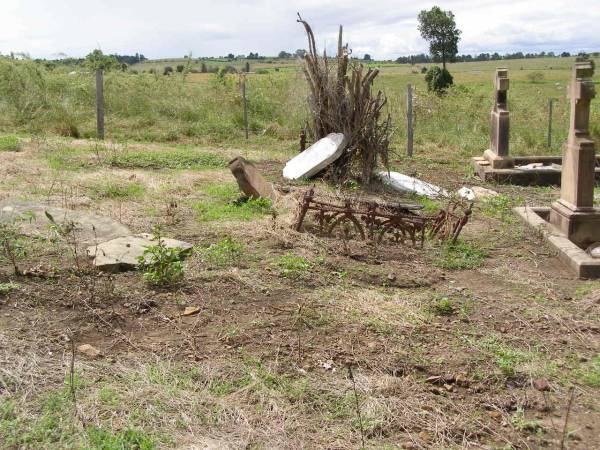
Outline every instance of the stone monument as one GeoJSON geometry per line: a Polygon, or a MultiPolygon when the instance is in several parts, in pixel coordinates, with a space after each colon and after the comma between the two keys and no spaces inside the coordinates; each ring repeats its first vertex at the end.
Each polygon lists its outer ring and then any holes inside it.
{"type": "Polygon", "coordinates": [[[592,80],[593,70],[590,62],[580,62],[574,64],[569,92],[571,106],[569,136],[564,150],[560,199],[552,205],[550,215],[550,223],[563,233],[570,240],[581,248],[585,248],[591,244],[600,241],[600,208],[594,208],[594,195],[596,159],[594,143],[589,134],[590,102],[595,96],[594,84],[592,80]]]}
{"type": "Polygon", "coordinates": [[[514,160],[509,157],[509,114],[507,102],[507,97],[509,86],[508,70],[505,68],[497,68],[494,81],[494,96],[495,103],[491,113],[491,147],[484,152],[484,157],[490,164],[493,169],[502,169],[514,167],[514,160]]]}
{"type": "Polygon", "coordinates": [[[600,208],[594,208],[594,190],[597,159],[595,155],[594,143],[589,136],[590,101],[595,96],[594,85],[591,79],[593,70],[589,61],[574,64],[569,92],[571,107],[569,135],[564,149],[560,199],[548,207],[536,207],[528,206],[515,208],[516,212],[526,224],[541,232],[549,244],[557,250],[559,258],[571,267],[579,278],[600,278],[600,212],[600,208]]]}

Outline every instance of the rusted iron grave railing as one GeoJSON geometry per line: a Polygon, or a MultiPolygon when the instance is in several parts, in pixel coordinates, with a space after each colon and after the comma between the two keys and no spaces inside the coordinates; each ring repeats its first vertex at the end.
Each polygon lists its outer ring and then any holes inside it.
{"type": "Polygon", "coordinates": [[[317,233],[333,236],[341,234],[341,238],[348,239],[359,237],[364,240],[369,240],[380,242],[386,236],[393,242],[403,243],[409,238],[413,245],[419,243],[422,248],[426,236],[435,237],[443,241],[456,241],[463,227],[468,221],[472,211],[472,203],[466,204],[460,201],[450,201],[446,209],[441,209],[438,213],[430,215],[416,213],[424,206],[344,198],[340,200],[340,204],[315,199],[314,189],[310,189],[304,195],[294,227],[296,231],[300,231],[307,214],[313,213],[317,226],[317,233]]]}

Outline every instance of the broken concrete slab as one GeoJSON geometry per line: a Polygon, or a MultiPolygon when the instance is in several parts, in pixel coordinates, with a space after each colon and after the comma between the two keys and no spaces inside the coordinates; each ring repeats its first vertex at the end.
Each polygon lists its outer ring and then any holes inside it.
{"type": "Polygon", "coordinates": [[[303,178],[309,178],[317,174],[339,158],[342,154],[344,150],[346,141],[344,134],[340,133],[332,133],[318,141],[304,151],[287,162],[283,170],[283,177],[290,180],[295,180],[303,178]]]}
{"type": "Polygon", "coordinates": [[[500,195],[498,192],[492,190],[477,186],[467,187],[466,186],[461,188],[457,191],[457,195],[469,201],[480,200],[493,197],[500,195]]]}
{"type": "Polygon", "coordinates": [[[536,170],[561,171],[563,167],[559,164],[552,163],[546,166],[543,162],[534,162],[525,165],[515,166],[515,170],[529,170],[527,171],[536,170]]]}
{"type": "Polygon", "coordinates": [[[594,258],[600,258],[600,242],[596,243],[595,243],[589,246],[587,250],[587,253],[594,258]]]}
{"type": "Polygon", "coordinates": [[[229,161],[229,167],[236,180],[241,191],[247,196],[251,198],[268,198],[275,202],[277,195],[271,183],[267,182],[254,165],[241,156],[239,156],[229,161]]]}
{"type": "Polygon", "coordinates": [[[90,213],[54,207],[38,203],[8,201],[0,204],[0,221],[11,220],[22,218],[27,219],[20,222],[23,234],[50,234],[50,222],[45,212],[48,212],[57,223],[74,222],[76,226],[75,237],[82,245],[89,245],[132,234],[127,226],[109,218],[90,213]]]}
{"type": "MultiPolygon", "coordinates": [[[[93,258],[93,264],[101,270],[111,272],[115,272],[134,269],[138,266],[138,258],[143,255],[146,248],[158,244],[158,239],[153,235],[146,233],[121,237],[88,247],[87,252],[88,256],[93,258]]],[[[161,241],[169,248],[181,248],[181,253],[184,256],[191,251],[193,245],[179,240],[161,237],[161,241]]]]}
{"type": "Polygon", "coordinates": [[[101,353],[98,349],[93,346],[89,344],[85,344],[78,346],[78,351],[91,358],[95,358],[101,355],[101,353]]]}
{"type": "Polygon", "coordinates": [[[448,197],[449,195],[447,191],[437,186],[409,176],[396,172],[389,172],[383,171],[378,173],[378,176],[383,183],[398,191],[408,193],[412,193],[434,199],[441,197],[448,197]]]}

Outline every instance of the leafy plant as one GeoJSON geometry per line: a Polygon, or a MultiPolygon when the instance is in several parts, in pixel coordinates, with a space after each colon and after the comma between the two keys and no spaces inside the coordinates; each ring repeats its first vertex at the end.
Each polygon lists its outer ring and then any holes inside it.
{"type": "Polygon", "coordinates": [[[523,408],[518,407],[516,411],[512,414],[511,421],[512,425],[519,431],[526,431],[533,432],[537,434],[541,434],[545,431],[540,421],[536,420],[526,419],[525,414],[523,408]]]}
{"type": "Polygon", "coordinates": [[[235,242],[231,237],[227,236],[216,243],[212,244],[207,248],[200,251],[203,261],[217,267],[224,267],[235,264],[239,259],[243,252],[244,248],[244,244],[235,242]]]}
{"type": "Polygon", "coordinates": [[[280,257],[277,262],[277,266],[279,267],[281,276],[287,278],[298,279],[304,277],[313,268],[313,264],[305,258],[290,252],[280,257]]]}
{"type": "Polygon", "coordinates": [[[144,280],[150,284],[158,286],[164,286],[172,284],[182,279],[184,274],[183,264],[181,260],[182,249],[178,247],[169,247],[161,237],[157,227],[155,233],[157,244],[145,248],[143,255],[138,257],[139,268],[143,273],[144,280]]]}

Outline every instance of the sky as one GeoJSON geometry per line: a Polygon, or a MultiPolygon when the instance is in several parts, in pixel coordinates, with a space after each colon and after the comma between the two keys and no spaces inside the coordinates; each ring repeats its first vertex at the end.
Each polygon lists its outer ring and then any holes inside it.
{"type": "Polygon", "coordinates": [[[428,52],[428,43],[421,38],[417,29],[417,16],[420,10],[436,5],[455,14],[457,25],[462,32],[458,53],[463,54],[554,51],[559,52],[600,51],[600,0],[484,0],[476,1],[458,0],[436,1],[379,0],[375,1],[339,0],[167,0],[0,0],[0,54],[24,52],[35,58],[55,58],[61,56],[82,57],[97,47],[106,53],[131,54],[140,53],[151,59],[181,57],[191,52],[194,57],[247,54],[251,52],[272,56],[283,50],[291,52],[307,46],[303,27],[296,22],[296,11],[313,27],[319,48],[333,49],[337,42],[338,25],[344,25],[344,36],[355,56],[361,57],[366,53],[377,59],[394,59],[400,56],[428,52]]]}

